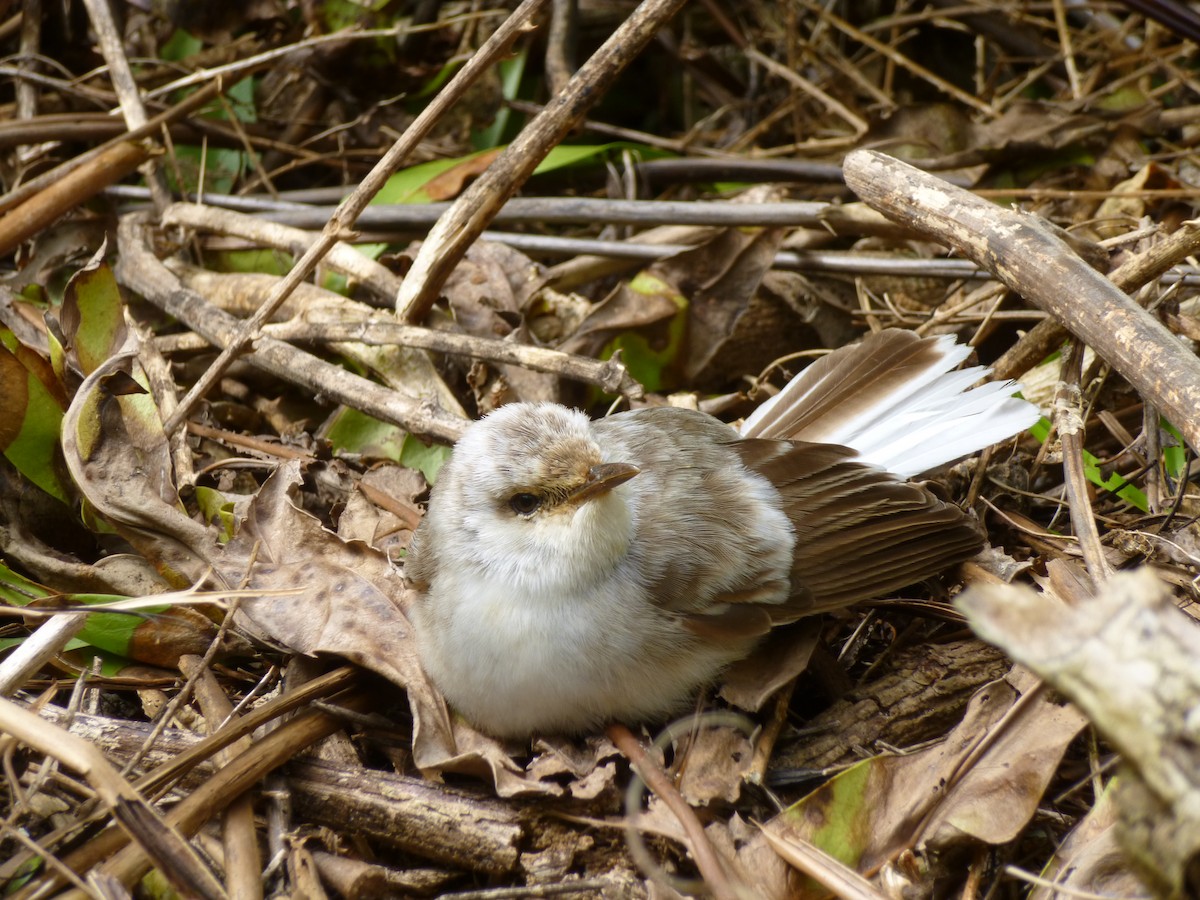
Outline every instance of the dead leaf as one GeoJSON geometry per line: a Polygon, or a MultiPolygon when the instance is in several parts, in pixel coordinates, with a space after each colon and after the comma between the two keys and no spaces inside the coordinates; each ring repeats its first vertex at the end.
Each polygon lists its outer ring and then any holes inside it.
{"type": "Polygon", "coordinates": [[[839,774],[765,826],[772,836],[790,842],[812,843],[861,873],[874,871],[908,848],[938,851],[967,837],[1000,843],[1008,840],[1031,819],[1067,745],[1084,723],[1083,718],[1039,696],[1034,698],[1032,713],[1028,701],[1018,724],[993,741],[992,733],[1013,709],[1020,694],[1007,681],[996,681],[977,692],[962,721],[938,746],[906,756],[882,756],[866,760],[839,774]],[[982,741],[989,741],[986,751],[964,772],[963,765],[982,741]],[[1040,748],[1026,755],[1029,743],[1040,748]]]}
{"type": "Polygon", "coordinates": [[[691,806],[708,806],[714,802],[733,803],[740,797],[742,782],[752,763],[754,748],[750,737],[743,729],[726,726],[702,728],[687,748],[678,789],[691,806]]]}
{"type": "Polygon", "coordinates": [[[453,166],[425,183],[423,191],[431,202],[447,200],[457,196],[462,190],[467,179],[477,176],[487,169],[497,156],[501,153],[503,148],[496,148],[476,155],[453,166]]]}
{"type": "Polygon", "coordinates": [[[292,460],[282,464],[262,486],[249,509],[248,516],[221,554],[220,569],[228,579],[249,576],[249,588],[275,591],[301,588],[303,592],[264,596],[243,601],[240,619],[260,638],[280,643],[307,655],[334,653],[376,672],[407,690],[414,717],[414,761],[423,769],[454,755],[454,741],[445,705],[420,668],[411,625],[403,611],[406,589],[398,569],[382,554],[363,543],[342,541],[312,516],[296,507],[287,495],[300,480],[300,462],[292,460]]]}
{"type": "Polygon", "coordinates": [[[97,513],[107,521],[173,585],[184,588],[199,580],[216,545],[214,533],[184,514],[174,486],[170,454],[153,399],[145,394],[114,396],[102,389],[105,379],[117,372],[131,373],[138,368],[131,348],[99,365],[83,382],[63,419],[63,452],[72,478],[97,513]]]}
{"type": "Polygon", "coordinates": [[[1075,826],[1061,843],[1047,866],[1039,875],[1062,888],[1062,892],[1040,885],[1033,886],[1028,900],[1056,900],[1077,892],[1109,897],[1138,897],[1146,894],[1146,888],[1130,869],[1117,837],[1117,812],[1111,788],[1104,791],[1095,805],[1075,826]]]}
{"type": "Polygon", "coordinates": [[[725,671],[719,695],[728,702],[743,709],[757,712],[776,691],[805,671],[819,642],[822,626],[818,620],[812,619],[773,631],[749,657],[733,664],[725,671]]]}

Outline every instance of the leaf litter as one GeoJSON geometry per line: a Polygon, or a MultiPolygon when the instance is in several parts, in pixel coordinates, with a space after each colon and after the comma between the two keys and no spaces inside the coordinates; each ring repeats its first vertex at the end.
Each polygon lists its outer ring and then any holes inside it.
{"type": "MultiPolygon", "coordinates": [[[[280,715],[321,670],[351,662],[325,712],[342,710],[272,763],[254,744],[238,751],[249,780],[294,757],[272,789],[296,794],[285,866],[255,886],[273,895],[297,889],[306,859],[334,893],[431,895],[483,885],[570,886],[583,895],[656,896],[672,890],[663,879],[694,875],[702,848],[659,797],[637,819],[654,861],[640,864],[625,845],[627,763],[606,737],[502,745],[454,716],[422,673],[413,646],[402,557],[447,438],[471,415],[514,400],[550,399],[602,410],[614,399],[599,385],[511,362],[354,341],[347,328],[396,323],[385,287],[418,255],[422,234],[374,233],[395,272],[332,268],[299,289],[274,316],[291,349],[258,340],[173,436],[162,425],[212,355],[206,340],[221,311],[247,316],[302,251],[290,233],[249,237],[219,212],[179,241],[179,216],[146,217],[140,231],[122,226],[113,267],[84,259],[100,248],[78,196],[73,214],[5,243],[11,274],[0,300],[5,415],[0,528],[5,603],[102,593],[158,600],[197,586],[214,602],[132,614],[114,643],[54,636],[38,617],[4,626],[0,647],[44,655],[18,677],[6,748],[25,705],[62,730],[73,715],[116,767],[145,755],[129,782],[169,770],[154,741],[204,748],[181,672],[201,656],[239,711],[208,729],[231,733],[238,717],[280,715]],[[219,271],[259,245],[274,251],[257,272],[219,271]],[[158,283],[136,272],[145,253],[166,258],[158,283]],[[166,683],[180,704],[157,704],[166,683]]],[[[1112,897],[1195,894],[1196,507],[1185,422],[1168,422],[1105,363],[1107,344],[1084,362],[1082,480],[1064,479],[1059,461],[1074,451],[1049,427],[940,474],[944,492],[981,513],[993,545],[982,557],[925,585],[777,635],[729,676],[717,700],[754,713],[747,730],[696,721],[660,755],[734,884],[754,896],[1007,895],[1054,896],[1055,886],[1112,897]],[[1098,523],[1098,553],[1082,552],[1068,508],[1098,523]],[[1093,562],[1137,571],[1105,578],[1093,562]]],[[[685,69],[692,111],[664,110],[672,137],[691,129],[691,159],[759,157],[780,163],[771,186],[701,180],[639,186],[637,159],[579,151],[573,167],[548,166],[524,191],[643,198],[828,201],[828,223],[857,205],[842,187],[800,174],[808,161],[837,163],[854,147],[876,147],[1072,230],[1072,245],[1115,268],[1188,236],[1195,203],[1193,45],[1185,20],[1168,27],[1119,7],[1055,17],[992,4],[970,12],[897,7],[850,20],[805,3],[781,17],[753,3],[732,20],[689,9],[640,62],[668,82],[685,69]],[[759,52],[789,64],[792,78],[753,62],[759,52]]],[[[641,403],[681,403],[734,419],[777,386],[805,357],[881,326],[957,332],[1030,388],[1072,377],[1030,339],[1047,316],[984,275],[930,276],[898,265],[941,261],[932,236],[875,222],[869,228],[704,226],[646,229],[592,222],[492,234],[468,247],[423,324],[441,333],[613,359],[651,392],[641,403]],[[655,259],[662,236],[694,248],[655,259]],[[565,238],[557,251],[520,239],[565,238]],[[870,257],[895,271],[855,270],[870,257]]],[[[78,810],[78,784],[53,780],[54,741],[28,737],[8,775],[2,879],[22,897],[61,880],[40,858],[90,859],[79,874],[132,884],[153,863],[179,886],[209,895],[219,887],[171,861],[172,843],[133,828],[144,861],[131,866],[78,810]]],[[[393,52],[380,46],[340,68],[341,99],[306,106],[337,130],[358,116],[347,145],[290,130],[272,144],[247,120],[241,139],[264,155],[308,161],[312,173],[274,172],[275,191],[357,183],[381,130],[404,131],[413,108],[378,95],[376,68],[393,52]]],[[[446,174],[396,179],[411,198],[453,199],[496,155],[472,156],[462,138],[502,102],[476,98],[421,145],[424,159],[463,160],[446,174]]],[[[1192,273],[1180,248],[1138,298],[1183,339],[1200,334],[1192,273]]],[[[438,21],[402,71],[411,93],[441,69],[455,46],[477,47],[502,17],[438,21]]],[[[248,22],[286,21],[270,2],[208,28],[248,39],[239,59],[270,41],[248,22]]],[[[136,13],[128,34],[153,59],[169,24],[136,13]]],[[[6,165],[49,168],[74,152],[47,142],[20,160],[6,144],[6,165]]],[[[293,69],[297,98],[327,91],[320,55],[293,69]]],[[[250,896],[227,848],[210,859],[230,896],[250,896]]],[[[162,821],[187,839],[223,807],[208,799],[204,815],[162,821]]],[[[632,75],[594,115],[621,118],[632,75]]],[[[245,167],[229,181],[258,194],[265,171],[245,167]]],[[[658,157],[663,137],[644,131],[633,140],[658,157]]]]}

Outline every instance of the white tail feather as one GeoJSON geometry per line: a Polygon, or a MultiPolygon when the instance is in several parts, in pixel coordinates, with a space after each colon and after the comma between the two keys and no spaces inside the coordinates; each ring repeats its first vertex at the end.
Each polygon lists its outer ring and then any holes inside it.
{"type": "MultiPolygon", "coordinates": [[[[951,335],[923,340],[931,351],[922,364],[900,367],[883,379],[873,375],[863,387],[867,402],[858,394],[854,411],[839,415],[838,410],[810,419],[793,434],[773,434],[772,424],[833,391],[853,391],[854,383],[833,385],[829,379],[842,377],[828,368],[824,376],[814,378],[803,372],[752,414],[741,427],[742,437],[771,437],[841,444],[855,449],[863,460],[908,478],[973,453],[1032,426],[1041,415],[1036,406],[1010,395],[1020,387],[1012,382],[994,382],[970,388],[989,372],[982,366],[953,371],[970,354],[970,348],[956,343],[951,335]]],[[[882,332],[856,346],[837,351],[845,364],[879,351],[895,333],[882,332]]],[[[904,335],[902,340],[913,341],[912,335],[904,335]]]]}

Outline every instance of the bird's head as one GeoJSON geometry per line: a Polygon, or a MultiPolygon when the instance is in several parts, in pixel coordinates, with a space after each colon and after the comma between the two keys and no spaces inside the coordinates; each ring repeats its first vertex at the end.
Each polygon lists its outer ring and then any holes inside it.
{"type": "Polygon", "coordinates": [[[591,578],[610,569],[625,553],[633,534],[633,514],[625,492],[614,490],[638,474],[638,467],[619,459],[609,459],[593,436],[590,421],[583,413],[550,403],[506,405],[470,426],[456,445],[452,460],[444,469],[429,514],[450,516],[443,539],[453,541],[463,556],[511,581],[563,584],[591,578]]]}

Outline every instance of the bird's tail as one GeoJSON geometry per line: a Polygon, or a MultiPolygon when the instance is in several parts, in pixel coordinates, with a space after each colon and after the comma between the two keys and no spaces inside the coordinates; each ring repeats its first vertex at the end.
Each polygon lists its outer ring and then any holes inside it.
{"type": "Polygon", "coordinates": [[[1011,394],[1019,387],[1012,382],[993,382],[971,387],[989,372],[982,366],[953,371],[970,354],[970,347],[957,343],[951,335],[923,339],[910,331],[891,329],[869,335],[861,343],[838,349],[806,368],[776,395],[761,405],[742,425],[741,436],[839,444],[857,450],[858,458],[906,478],[925,472],[989,446],[1032,426],[1041,415],[1037,407],[1011,394]]]}

